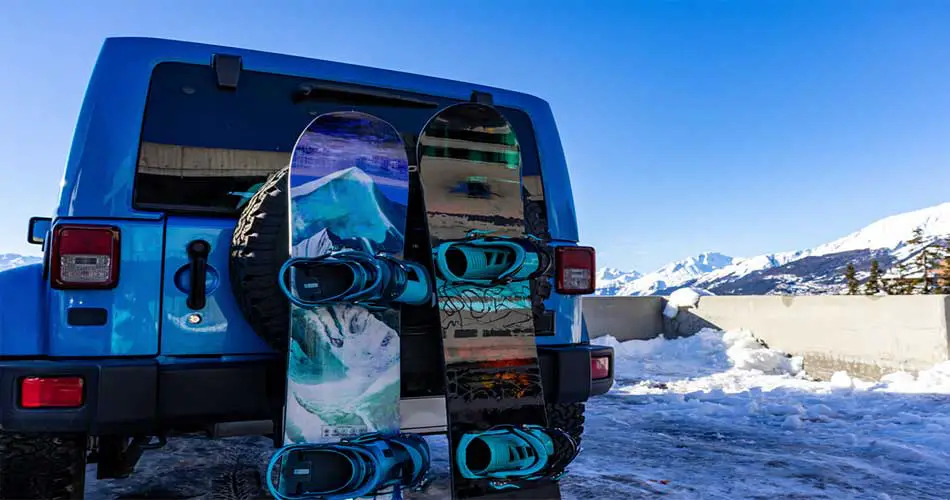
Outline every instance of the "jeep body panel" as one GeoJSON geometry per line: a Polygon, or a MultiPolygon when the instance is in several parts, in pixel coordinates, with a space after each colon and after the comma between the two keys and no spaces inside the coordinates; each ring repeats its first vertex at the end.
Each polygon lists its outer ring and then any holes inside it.
{"type": "Polygon", "coordinates": [[[312,79],[443,96],[468,101],[473,91],[490,93],[496,105],[511,107],[526,112],[532,119],[544,171],[544,184],[556,187],[557,196],[546,197],[549,230],[553,239],[577,242],[578,234],[569,175],[555,121],[549,105],[538,97],[486,86],[375,68],[236,48],[149,38],[110,38],[105,41],[92,74],[80,113],[60,195],[57,217],[126,218],[158,218],[160,214],[135,209],[132,205],[132,194],[141,130],[128,124],[142,122],[153,67],[164,62],[180,62],[210,66],[214,53],[241,56],[243,70],[300,76],[312,79]]]}
{"type": "MultiPolygon", "coordinates": [[[[233,219],[223,218],[212,246],[213,292],[223,300],[209,299],[212,306],[201,313],[199,324],[187,323],[192,312],[183,306],[188,292],[177,285],[186,257],[184,245],[190,241],[185,234],[207,222],[188,218],[187,223],[161,212],[135,208],[133,198],[143,121],[153,70],[160,64],[173,61],[209,67],[215,53],[241,56],[242,70],[299,76],[310,79],[443,96],[466,101],[474,91],[491,93],[495,104],[524,111],[530,117],[543,173],[546,214],[553,245],[576,243],[578,237],[570,181],[560,140],[549,104],[534,96],[490,87],[406,73],[256,51],[150,38],[109,38],[103,45],[82,105],[64,178],[54,226],[72,218],[131,221],[121,228],[125,248],[126,226],[135,227],[134,220],[156,230],[164,226],[165,272],[154,273],[152,257],[146,255],[149,264],[121,260],[120,289],[129,286],[129,281],[145,280],[143,291],[153,290],[152,283],[164,276],[161,294],[152,300],[112,304],[127,312],[147,312],[148,326],[131,338],[120,333],[92,335],[88,337],[67,335],[50,344],[51,354],[80,356],[194,355],[263,352],[264,347],[236,313],[236,304],[222,295],[228,293],[224,241],[220,236],[233,227],[233,219]],[[161,315],[160,330],[152,328],[154,315],[161,315]]],[[[574,344],[585,339],[580,323],[581,300],[576,296],[561,296],[554,292],[545,304],[552,313],[550,332],[538,335],[538,345],[574,344]]],[[[51,319],[65,313],[64,304],[78,299],[105,302],[112,301],[100,292],[53,291],[50,298],[51,319]]],[[[126,313],[109,310],[109,316],[126,313]]],[[[153,256],[161,244],[151,247],[153,256]]]]}
{"type": "Polygon", "coordinates": [[[48,327],[45,295],[48,289],[43,280],[43,264],[37,263],[0,271],[0,334],[0,356],[40,356],[46,354],[48,331],[48,327]]]}
{"type": "Polygon", "coordinates": [[[235,220],[225,218],[185,217],[169,215],[166,219],[165,263],[162,296],[161,353],[166,356],[225,355],[247,354],[269,352],[270,348],[253,330],[244,317],[233,295],[230,279],[228,257],[235,220]],[[200,311],[194,311],[186,305],[189,292],[189,262],[186,250],[188,243],[196,240],[203,240],[211,244],[207,265],[205,305],[200,311]]]}
{"type": "MultiPolygon", "coordinates": [[[[530,95],[480,85],[340,63],[226,47],[148,38],[110,38],[105,41],[94,69],[81,108],[51,230],[43,242],[47,262],[0,272],[0,413],[0,430],[14,432],[83,432],[93,435],[138,435],[231,422],[269,421],[279,415],[284,396],[285,360],[256,335],[240,311],[230,283],[229,253],[235,217],[137,207],[136,185],[153,76],[165,62],[200,67],[213,80],[212,60],[215,54],[239,56],[244,71],[433,96],[443,100],[468,101],[474,91],[491,94],[494,105],[524,112],[536,150],[522,153],[535,155],[544,191],[531,193],[543,197],[551,246],[576,246],[578,237],[570,180],[552,111],[546,102],[530,95]],[[53,289],[49,275],[54,232],[64,224],[106,225],[119,230],[118,280],[114,289],[53,289]],[[22,408],[19,401],[23,377],[81,376],[84,403],[78,408],[22,408]],[[190,290],[187,245],[197,239],[209,242],[204,308],[192,309],[186,303],[190,290]]],[[[575,403],[608,391],[614,375],[591,381],[591,357],[613,357],[612,348],[590,345],[578,295],[561,295],[552,290],[536,337],[546,400],[551,403],[575,403]]],[[[444,399],[435,387],[421,397],[404,397],[401,405],[404,429],[418,432],[445,432],[444,399]]],[[[197,112],[167,119],[171,109],[152,131],[161,136],[182,124],[185,137],[202,124],[189,123],[197,112]]],[[[409,348],[405,365],[428,367],[432,361],[409,348]]],[[[415,331],[402,342],[422,340],[415,331]]]]}

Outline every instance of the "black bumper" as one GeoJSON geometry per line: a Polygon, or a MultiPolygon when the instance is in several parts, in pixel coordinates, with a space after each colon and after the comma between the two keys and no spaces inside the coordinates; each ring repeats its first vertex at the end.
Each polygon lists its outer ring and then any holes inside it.
{"type": "Polygon", "coordinates": [[[562,347],[551,347],[539,346],[538,350],[546,403],[573,403],[586,401],[590,397],[604,394],[612,387],[614,375],[613,349],[609,347],[588,345],[573,345],[562,347]],[[591,381],[591,358],[595,356],[606,356],[610,358],[610,373],[608,377],[591,381]]]}
{"type": "Polygon", "coordinates": [[[167,429],[199,428],[210,423],[269,419],[273,417],[275,405],[283,398],[283,366],[275,360],[247,361],[238,363],[194,362],[172,365],[160,365],[154,360],[108,360],[17,361],[0,361],[0,428],[6,431],[84,432],[94,435],[122,434],[127,435],[155,433],[167,429]],[[19,406],[19,388],[22,378],[30,376],[50,377],[59,375],[83,376],[84,380],[84,405],[78,408],[24,409],[19,406]]]}
{"type": "MultiPolygon", "coordinates": [[[[284,397],[284,365],[278,358],[233,362],[212,361],[162,365],[151,359],[127,360],[110,359],[88,360],[0,360],[0,430],[20,432],[81,432],[93,435],[122,435],[153,434],[170,429],[197,429],[216,423],[279,418],[284,397]],[[25,409],[19,406],[21,379],[31,376],[45,377],[62,376],[82,376],[84,380],[84,405],[78,408],[25,409]]],[[[553,403],[574,403],[607,392],[613,383],[613,372],[606,379],[590,381],[590,362],[592,355],[613,357],[612,348],[580,345],[556,348],[540,347],[539,351],[546,401],[553,403]]]]}

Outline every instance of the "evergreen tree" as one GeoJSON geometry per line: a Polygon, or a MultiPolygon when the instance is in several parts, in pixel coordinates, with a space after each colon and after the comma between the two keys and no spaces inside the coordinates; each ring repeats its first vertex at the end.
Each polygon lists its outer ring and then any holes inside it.
{"type": "Polygon", "coordinates": [[[880,273],[879,262],[875,259],[871,261],[870,272],[868,279],[865,284],[865,295],[875,295],[880,292],[880,273]]]}
{"type": "Polygon", "coordinates": [[[887,293],[894,295],[910,295],[914,294],[916,287],[916,279],[909,276],[912,272],[907,261],[903,261],[894,265],[892,268],[896,277],[890,279],[888,285],[887,293]]]}
{"type": "Polygon", "coordinates": [[[943,262],[947,259],[944,250],[944,244],[935,241],[925,247],[924,251],[925,255],[924,259],[927,285],[927,292],[932,294],[941,293],[941,287],[938,274],[943,262]]]}
{"type": "Polygon", "coordinates": [[[940,243],[934,245],[937,258],[936,268],[934,273],[935,277],[935,282],[934,293],[943,294],[950,294],[950,238],[940,243]]]}
{"type": "Polygon", "coordinates": [[[906,267],[901,263],[894,263],[888,271],[890,277],[881,279],[885,292],[890,295],[903,295],[907,293],[904,288],[905,284],[906,267]]]}
{"type": "Polygon", "coordinates": [[[901,294],[931,294],[933,287],[933,276],[936,265],[936,256],[932,244],[924,245],[923,228],[918,226],[913,230],[911,238],[906,241],[907,246],[912,249],[917,248],[917,252],[912,258],[900,263],[896,267],[899,275],[897,286],[901,294]]]}
{"type": "Polygon", "coordinates": [[[907,244],[913,246],[920,245],[923,241],[923,228],[920,226],[916,226],[912,231],[912,237],[906,241],[907,244]]]}
{"type": "Polygon", "coordinates": [[[847,285],[847,295],[858,295],[859,284],[856,276],[856,271],[855,267],[853,263],[848,263],[845,273],[845,277],[847,285]]]}
{"type": "Polygon", "coordinates": [[[942,259],[939,263],[934,276],[934,289],[933,293],[938,294],[950,294],[950,259],[942,259]]]}

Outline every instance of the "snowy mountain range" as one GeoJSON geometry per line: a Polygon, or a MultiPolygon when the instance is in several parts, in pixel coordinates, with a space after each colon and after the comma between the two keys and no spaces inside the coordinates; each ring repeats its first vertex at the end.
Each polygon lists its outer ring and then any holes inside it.
{"type": "Polygon", "coordinates": [[[849,262],[855,265],[859,281],[867,276],[871,261],[876,259],[885,271],[895,263],[911,258],[923,245],[914,246],[906,244],[915,227],[923,229],[924,244],[947,237],[950,233],[950,202],[935,206],[884,218],[846,236],[811,249],[767,254],[746,258],[735,258],[716,253],[705,253],[669,264],[651,273],[604,268],[599,270],[596,295],[667,295],[676,289],[688,286],[707,290],[719,295],[742,294],[826,294],[839,293],[845,288],[844,271],[849,262]]]}
{"type": "Polygon", "coordinates": [[[10,253],[5,254],[0,254],[0,271],[11,268],[34,263],[42,262],[42,257],[34,256],[26,256],[10,253]]]}
{"type": "MultiPolygon", "coordinates": [[[[893,264],[912,258],[926,243],[950,237],[950,202],[884,218],[846,236],[810,249],[766,254],[745,258],[737,258],[711,252],[673,262],[647,274],[610,268],[598,269],[596,295],[614,296],[665,295],[687,286],[706,290],[718,295],[807,294],[840,294],[845,288],[844,270],[849,263],[855,264],[858,279],[863,280],[867,276],[872,260],[877,260],[884,274],[893,264]],[[924,243],[916,246],[906,244],[917,226],[923,230],[924,243]]],[[[42,257],[14,254],[0,254],[0,270],[40,262],[42,257]]],[[[382,201],[377,213],[400,212],[404,207],[391,202],[371,189],[372,198],[382,201]]],[[[387,240],[402,237],[390,230],[383,229],[387,240]]],[[[315,194],[322,190],[310,189],[315,194]]],[[[379,217],[369,217],[378,222],[379,217]]],[[[305,196],[312,193],[296,193],[305,196]]]]}

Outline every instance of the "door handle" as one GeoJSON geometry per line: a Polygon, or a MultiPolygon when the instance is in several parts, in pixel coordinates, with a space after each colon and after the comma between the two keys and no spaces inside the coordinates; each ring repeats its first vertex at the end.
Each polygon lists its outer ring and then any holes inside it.
{"type": "Polygon", "coordinates": [[[210,252],[211,246],[207,241],[201,240],[195,240],[188,243],[187,250],[190,266],[190,273],[189,292],[186,305],[193,310],[200,310],[206,305],[206,289],[207,259],[210,252]]]}

